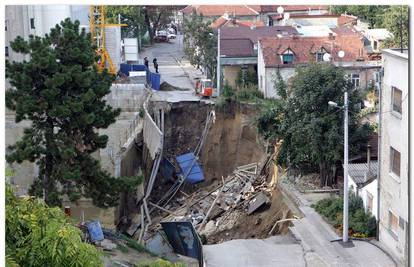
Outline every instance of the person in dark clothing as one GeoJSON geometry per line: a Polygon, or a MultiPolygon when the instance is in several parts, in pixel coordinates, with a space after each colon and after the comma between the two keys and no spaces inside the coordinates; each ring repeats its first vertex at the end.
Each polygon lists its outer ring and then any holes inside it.
{"type": "Polygon", "coordinates": [[[154,66],[156,73],[158,73],[158,63],[156,62],[155,61],[154,66]]]}
{"type": "Polygon", "coordinates": [[[144,64],[149,70],[149,62],[147,57],[144,57],[144,64]]]}
{"type": "Polygon", "coordinates": [[[158,73],[158,65],[156,57],[155,59],[154,57],[153,62],[156,73],[158,73]]]}

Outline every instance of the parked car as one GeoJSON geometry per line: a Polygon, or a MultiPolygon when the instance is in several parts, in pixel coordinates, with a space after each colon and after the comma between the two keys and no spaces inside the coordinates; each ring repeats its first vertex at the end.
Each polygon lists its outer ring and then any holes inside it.
{"type": "Polygon", "coordinates": [[[168,42],[169,40],[168,35],[166,31],[157,31],[155,36],[154,39],[157,42],[168,42]]]}
{"type": "Polygon", "coordinates": [[[172,33],[168,33],[167,37],[168,35],[168,39],[176,39],[176,34],[172,33]]]}

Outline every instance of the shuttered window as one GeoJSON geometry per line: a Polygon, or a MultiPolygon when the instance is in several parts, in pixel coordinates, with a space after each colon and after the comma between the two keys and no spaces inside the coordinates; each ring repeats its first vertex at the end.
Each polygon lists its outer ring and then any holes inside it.
{"type": "Polygon", "coordinates": [[[400,177],[400,164],[401,156],[400,152],[395,149],[392,147],[390,147],[390,166],[391,172],[399,177],[400,177]]]}

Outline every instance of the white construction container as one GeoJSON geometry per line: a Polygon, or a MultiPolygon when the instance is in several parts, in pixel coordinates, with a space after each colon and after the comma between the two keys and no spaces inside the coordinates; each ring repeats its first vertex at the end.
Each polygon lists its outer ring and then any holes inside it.
{"type": "Polygon", "coordinates": [[[126,62],[133,61],[135,62],[138,61],[138,39],[136,38],[124,38],[124,54],[125,58],[124,58],[126,62]]]}

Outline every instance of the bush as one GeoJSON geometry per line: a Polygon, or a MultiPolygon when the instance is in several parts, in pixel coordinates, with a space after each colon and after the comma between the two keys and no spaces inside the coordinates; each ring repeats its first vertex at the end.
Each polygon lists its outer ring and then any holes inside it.
{"type": "Polygon", "coordinates": [[[158,259],[156,260],[151,262],[147,262],[141,263],[134,265],[137,267],[184,267],[186,266],[182,263],[178,262],[176,263],[172,263],[168,261],[162,259],[158,259]]]}
{"type": "MultiPolygon", "coordinates": [[[[352,232],[352,236],[357,237],[371,237],[376,235],[376,218],[370,214],[366,213],[363,206],[363,202],[361,197],[356,196],[352,191],[349,196],[349,227],[352,232]]],[[[322,199],[312,206],[317,212],[327,219],[328,222],[338,229],[342,229],[343,211],[343,197],[331,197],[333,198],[322,199]]]]}
{"type": "Polygon", "coordinates": [[[101,255],[94,246],[83,242],[81,238],[82,232],[70,223],[68,217],[64,214],[60,208],[49,208],[43,201],[31,197],[19,198],[14,195],[14,191],[10,185],[6,185],[6,259],[9,266],[30,266],[34,267],[53,266],[82,266],[89,267],[103,266],[100,257],[101,255]]]}
{"type": "Polygon", "coordinates": [[[236,91],[236,98],[238,101],[249,100],[255,100],[258,98],[263,99],[263,93],[259,91],[257,85],[253,85],[249,84],[241,87],[236,91]]]}

